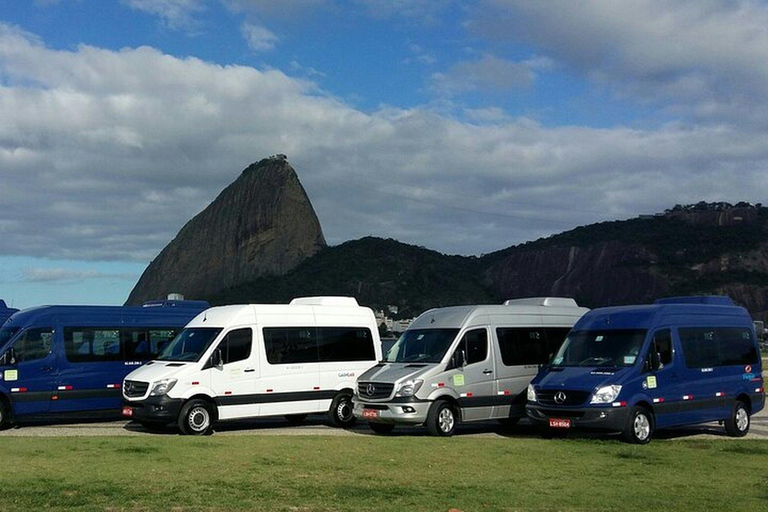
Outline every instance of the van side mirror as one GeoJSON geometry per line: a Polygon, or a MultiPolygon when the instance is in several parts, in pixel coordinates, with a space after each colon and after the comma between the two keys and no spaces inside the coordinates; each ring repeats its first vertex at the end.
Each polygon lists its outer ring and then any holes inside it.
{"type": "Polygon", "coordinates": [[[465,351],[463,349],[459,349],[454,352],[448,365],[447,370],[458,368],[463,368],[467,364],[465,351]]]}
{"type": "Polygon", "coordinates": [[[644,372],[654,372],[659,370],[660,366],[660,357],[658,353],[652,348],[644,363],[644,372]]]}
{"type": "Polygon", "coordinates": [[[223,359],[221,349],[216,349],[213,353],[211,357],[211,366],[212,366],[218,369],[223,369],[223,359]]]}
{"type": "Polygon", "coordinates": [[[0,365],[15,365],[17,362],[17,356],[14,347],[10,347],[3,355],[0,359],[0,365]]]}

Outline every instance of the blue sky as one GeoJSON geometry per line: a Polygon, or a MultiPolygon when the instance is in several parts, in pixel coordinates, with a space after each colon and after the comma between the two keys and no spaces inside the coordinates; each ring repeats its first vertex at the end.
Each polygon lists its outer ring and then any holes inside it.
{"type": "Polygon", "coordinates": [[[447,253],[482,254],[585,224],[661,211],[676,204],[710,200],[765,202],[768,116],[768,8],[763,0],[602,0],[534,2],[511,0],[39,0],[24,2],[0,0],[0,231],[0,297],[19,308],[52,303],[121,304],[149,261],[248,164],[275,153],[286,153],[311,198],[329,244],[369,235],[394,238],[447,253]]]}

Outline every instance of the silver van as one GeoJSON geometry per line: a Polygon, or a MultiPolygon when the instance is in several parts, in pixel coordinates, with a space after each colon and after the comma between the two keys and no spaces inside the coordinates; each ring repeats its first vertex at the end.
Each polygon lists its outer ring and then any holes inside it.
{"type": "Polygon", "coordinates": [[[527,385],[536,374],[540,365],[548,363],[550,355],[556,352],[573,325],[589,309],[580,307],[572,298],[545,297],[508,300],[502,305],[462,306],[432,309],[419,316],[388,352],[381,362],[357,378],[353,400],[355,417],[367,421],[374,433],[391,433],[397,424],[424,425],[432,435],[451,436],[458,423],[494,419],[513,426],[525,413],[527,385]]]}

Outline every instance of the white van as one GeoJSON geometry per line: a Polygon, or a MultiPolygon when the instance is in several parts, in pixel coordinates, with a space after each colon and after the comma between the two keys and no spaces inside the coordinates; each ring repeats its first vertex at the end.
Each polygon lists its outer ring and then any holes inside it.
{"type": "Polygon", "coordinates": [[[353,400],[355,417],[367,420],[374,433],[390,433],[397,424],[424,425],[433,435],[451,436],[459,421],[478,421],[496,419],[511,425],[525,415],[527,385],[536,374],[540,365],[548,363],[549,355],[556,352],[573,325],[589,309],[580,307],[573,299],[548,297],[508,300],[502,305],[463,306],[432,309],[419,316],[388,352],[383,361],[358,377],[353,400]]]}
{"type": "Polygon", "coordinates": [[[123,415],[139,422],[149,429],[163,427],[175,421],[184,434],[209,434],[215,421],[264,416],[284,415],[293,422],[301,422],[309,413],[327,412],[334,426],[349,427],[357,420],[352,413],[351,399],[355,378],[381,359],[381,345],[373,311],[361,306],[352,297],[311,297],[294,299],[289,305],[244,305],[213,307],[196,316],[157,358],[129,374],[123,382],[123,415]]]}

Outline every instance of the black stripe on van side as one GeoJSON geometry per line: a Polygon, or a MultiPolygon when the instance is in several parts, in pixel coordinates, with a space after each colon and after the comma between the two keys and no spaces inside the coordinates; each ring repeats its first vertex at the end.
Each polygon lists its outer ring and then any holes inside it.
{"type": "Polygon", "coordinates": [[[716,397],[716,398],[686,400],[681,400],[652,404],[658,414],[671,414],[675,413],[718,408],[726,409],[734,401],[734,397],[716,397]]]}
{"type": "Polygon", "coordinates": [[[514,402],[516,397],[513,395],[496,395],[494,396],[476,396],[459,398],[458,403],[461,408],[488,407],[506,405],[512,405],[514,402]]]}
{"type": "Polygon", "coordinates": [[[334,390],[320,390],[316,391],[287,392],[279,393],[256,394],[242,395],[228,395],[216,397],[215,401],[218,406],[256,404],[283,402],[293,402],[317,400],[333,399],[338,392],[334,390]]]}
{"type": "Polygon", "coordinates": [[[106,388],[104,389],[70,390],[61,390],[15,393],[11,393],[11,400],[18,403],[23,402],[52,401],[84,399],[107,398],[120,398],[120,388],[114,389],[106,388]]]}

